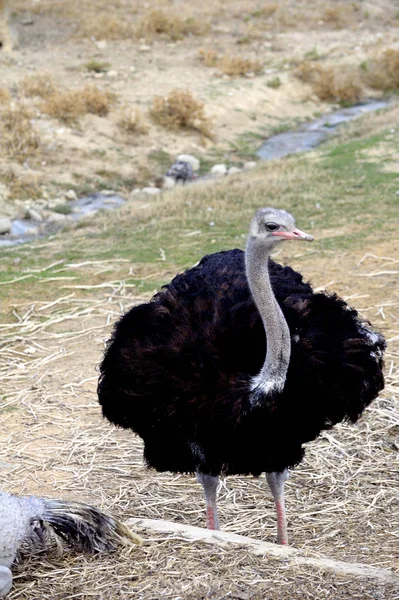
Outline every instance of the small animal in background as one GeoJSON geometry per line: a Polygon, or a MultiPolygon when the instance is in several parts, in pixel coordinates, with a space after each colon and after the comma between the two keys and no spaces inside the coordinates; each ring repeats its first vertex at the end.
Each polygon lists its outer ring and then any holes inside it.
{"type": "Polygon", "coordinates": [[[260,476],[264,471],[275,501],[279,544],[288,544],[283,487],[290,469],[299,463],[304,455],[303,445],[340,422],[355,422],[384,386],[382,356],[386,345],[383,337],[335,294],[315,293],[299,272],[271,261],[270,254],[286,240],[311,241],[314,237],[296,228],[294,218],[287,211],[268,207],[257,211],[251,222],[245,253],[238,249],[219,252],[202,258],[198,265],[178,275],[147,303],[133,307],[116,324],[101,364],[98,393],[103,415],[116,425],[133,430],[143,439],[146,464],[160,471],[195,473],[205,492],[208,528],[219,529],[216,501],[219,476],[232,474],[260,476]]]}
{"type": "Polygon", "coordinates": [[[174,163],[166,173],[165,176],[174,179],[176,183],[180,182],[184,184],[185,183],[196,178],[192,165],[188,162],[179,160],[174,163]]]}
{"type": "Polygon", "coordinates": [[[93,507],[83,503],[38,498],[33,496],[29,497],[19,497],[0,491],[0,597],[4,596],[10,591],[12,584],[12,574],[10,569],[22,544],[27,543],[34,549],[45,547],[51,537],[55,537],[60,548],[61,542],[65,541],[77,550],[93,553],[114,550],[118,544],[133,542],[140,544],[142,539],[132,532],[124,525],[112,517],[93,507]]]}

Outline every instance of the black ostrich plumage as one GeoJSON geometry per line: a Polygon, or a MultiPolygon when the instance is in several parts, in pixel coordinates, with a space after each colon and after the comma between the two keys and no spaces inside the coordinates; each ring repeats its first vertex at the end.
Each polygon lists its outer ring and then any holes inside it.
{"type": "Polygon", "coordinates": [[[314,292],[293,269],[269,261],[269,269],[274,293],[290,329],[292,344],[290,363],[283,392],[270,397],[263,405],[251,409],[249,401],[249,380],[261,370],[266,351],[264,328],[247,283],[243,251],[236,249],[205,256],[196,266],[177,276],[147,303],[132,308],[120,319],[108,344],[102,364],[98,392],[104,416],[116,425],[131,429],[144,439],[146,464],[160,471],[187,472],[199,471],[206,474],[259,474],[263,472],[280,472],[299,463],[304,453],[302,445],[339,422],[356,420],[383,388],[382,357],[385,346],[384,338],[377,333],[337,296],[314,292]]]}

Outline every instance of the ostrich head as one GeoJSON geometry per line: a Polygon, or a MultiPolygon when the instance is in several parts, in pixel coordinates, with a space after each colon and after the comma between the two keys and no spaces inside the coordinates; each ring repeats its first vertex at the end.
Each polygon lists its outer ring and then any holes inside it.
{"type": "Polygon", "coordinates": [[[301,240],[312,241],[314,237],[300,230],[295,227],[295,221],[292,215],[285,210],[266,207],[258,210],[250,223],[249,240],[256,241],[271,247],[284,240],[301,240]]]}

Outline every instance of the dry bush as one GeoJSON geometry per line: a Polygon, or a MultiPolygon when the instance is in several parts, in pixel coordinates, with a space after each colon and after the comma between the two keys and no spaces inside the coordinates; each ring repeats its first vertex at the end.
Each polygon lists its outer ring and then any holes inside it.
{"type": "Polygon", "coordinates": [[[178,90],[173,90],[166,98],[162,97],[155,97],[150,111],[150,115],[155,123],[172,130],[186,129],[198,131],[207,137],[212,137],[210,120],[204,116],[204,103],[194,98],[190,91],[178,90]]]}
{"type": "Polygon", "coordinates": [[[253,12],[251,16],[256,17],[269,18],[276,13],[279,8],[279,4],[276,2],[268,2],[261,8],[253,12]]]}
{"type": "Polygon", "coordinates": [[[120,129],[125,132],[131,134],[142,135],[148,133],[149,128],[147,124],[144,119],[143,113],[141,111],[138,107],[130,106],[126,106],[121,108],[117,120],[117,124],[120,129]]]}
{"type": "Polygon", "coordinates": [[[92,85],[89,85],[81,89],[62,91],[58,91],[50,95],[41,106],[43,112],[68,124],[76,122],[79,117],[85,114],[90,113],[100,116],[106,116],[115,100],[115,95],[109,92],[105,92],[92,85]]]}
{"type": "Polygon", "coordinates": [[[18,104],[14,106],[4,105],[0,106],[0,152],[2,156],[22,161],[33,155],[39,146],[39,138],[32,125],[32,113],[24,105],[18,104]]]}
{"type": "Polygon", "coordinates": [[[399,89],[399,50],[389,49],[383,53],[381,57],[372,60],[366,63],[363,70],[363,78],[366,84],[372,88],[384,91],[395,90],[399,89]]]}
{"type": "Polygon", "coordinates": [[[207,49],[201,48],[198,52],[198,57],[201,62],[206,66],[209,67],[215,67],[218,61],[218,52],[213,49],[207,49]]]}
{"type": "Polygon", "coordinates": [[[363,95],[363,88],[358,74],[354,69],[341,67],[337,68],[331,67],[323,67],[319,64],[312,62],[304,61],[294,70],[294,75],[302,81],[311,85],[313,90],[320,100],[331,102],[338,102],[344,104],[352,104],[360,100],[363,95]]]}
{"type": "Polygon", "coordinates": [[[334,6],[330,6],[326,7],[321,15],[321,20],[331,25],[338,29],[344,28],[354,24],[356,19],[355,11],[353,4],[347,3],[340,3],[334,6]]]}
{"type": "Polygon", "coordinates": [[[219,60],[218,65],[222,73],[231,76],[243,76],[249,73],[253,73],[257,74],[262,72],[264,66],[262,62],[258,60],[252,60],[237,56],[229,56],[225,55],[219,60]]]}
{"type": "Polygon", "coordinates": [[[177,40],[191,34],[196,36],[203,35],[210,29],[208,24],[197,20],[191,17],[183,19],[172,13],[168,14],[159,9],[155,9],[148,12],[142,19],[137,28],[136,33],[138,37],[150,37],[163,34],[173,40],[177,40]]]}
{"type": "Polygon", "coordinates": [[[135,33],[135,28],[134,24],[125,18],[118,18],[107,13],[101,13],[96,15],[92,15],[81,23],[79,30],[79,34],[83,37],[92,37],[103,40],[113,40],[128,39],[134,37],[135,33]]]}
{"type": "Polygon", "coordinates": [[[8,104],[10,102],[11,98],[10,92],[5,88],[0,88],[0,108],[1,110],[2,105],[8,104]]]}
{"type": "Polygon", "coordinates": [[[19,88],[24,96],[28,97],[37,96],[44,98],[54,93],[56,88],[55,83],[51,75],[47,73],[40,73],[42,74],[29,75],[25,76],[19,84],[19,88]]]}

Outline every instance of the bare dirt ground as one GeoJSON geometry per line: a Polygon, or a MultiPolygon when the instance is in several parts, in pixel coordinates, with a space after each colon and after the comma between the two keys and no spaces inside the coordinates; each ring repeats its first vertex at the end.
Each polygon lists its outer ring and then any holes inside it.
{"type": "Polygon", "coordinates": [[[128,191],[137,184],[152,184],[166,169],[164,152],[172,157],[181,152],[189,152],[201,158],[212,153],[235,162],[254,148],[249,143],[254,135],[268,135],[272,131],[329,110],[330,106],[316,97],[311,88],[293,75],[300,61],[311,59],[313,65],[352,65],[357,68],[367,60],[399,45],[398,15],[394,3],[384,0],[378,2],[326,3],[321,0],[259,4],[253,0],[244,3],[235,1],[226,6],[221,2],[189,3],[159,1],[130,3],[120,0],[111,6],[99,0],[84,3],[17,0],[12,5],[12,23],[16,44],[13,55],[0,57],[0,86],[11,92],[13,102],[31,109],[34,120],[34,129],[40,140],[38,149],[24,159],[0,161],[3,177],[13,187],[12,198],[31,196],[37,198],[54,195],[66,187],[82,190],[93,185],[128,191]],[[87,114],[68,124],[46,114],[41,96],[27,94],[21,85],[26,76],[51,76],[58,91],[81,89],[89,83],[116,96],[107,115],[87,114]],[[211,119],[213,138],[209,139],[194,131],[171,131],[155,124],[147,114],[155,96],[165,96],[175,89],[189,90],[195,98],[204,102],[205,114],[211,119]],[[208,67],[198,59],[200,49],[216,53],[221,57],[239,57],[262,63],[260,73],[237,77],[224,74],[218,66],[208,67]],[[121,109],[138,108],[148,131],[141,135],[136,131],[128,133],[117,125],[121,109]],[[164,31],[165,24],[157,25],[154,10],[169,18],[186,20],[197,27],[199,35],[164,31]]]}
{"type": "MultiPolygon", "coordinates": [[[[2,346],[1,361],[2,381],[7,390],[0,434],[0,459],[9,465],[0,471],[0,486],[10,492],[87,500],[125,519],[131,517],[161,518],[203,527],[205,515],[201,489],[193,477],[154,473],[143,468],[141,441],[125,431],[117,430],[102,421],[96,398],[97,367],[112,321],[131,304],[143,300],[122,286],[109,285],[89,292],[83,300],[66,284],[51,302],[26,303],[16,307],[16,322],[1,327],[2,346]]],[[[311,553],[316,551],[333,558],[399,569],[398,538],[399,526],[397,450],[399,426],[397,397],[398,375],[398,277],[397,242],[377,244],[372,254],[342,253],[323,259],[313,257],[301,262],[301,270],[318,286],[336,290],[382,330],[389,342],[386,363],[386,390],[366,412],[357,427],[342,425],[308,445],[306,459],[293,473],[287,487],[290,543],[311,553]]],[[[271,561],[250,555],[245,548],[208,549],[200,542],[188,542],[177,536],[146,533],[144,547],[122,551],[111,557],[85,558],[81,556],[34,558],[20,565],[12,598],[53,599],[130,597],[141,598],[236,598],[240,599],[283,598],[372,598],[397,599],[399,588],[370,581],[338,577],[315,570],[290,567],[289,562],[271,561]]],[[[231,477],[223,481],[218,496],[222,529],[273,542],[276,527],[273,503],[263,478],[231,477]]]]}

